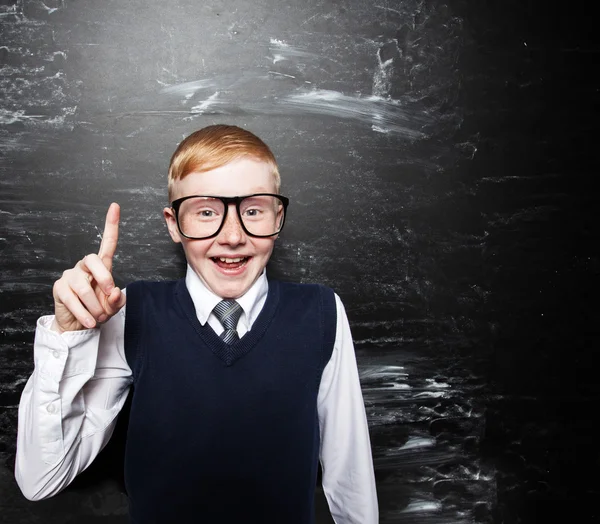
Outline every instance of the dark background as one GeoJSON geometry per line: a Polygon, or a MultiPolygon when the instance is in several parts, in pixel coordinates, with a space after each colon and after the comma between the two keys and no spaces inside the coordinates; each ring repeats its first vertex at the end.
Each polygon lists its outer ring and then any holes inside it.
{"type": "MultiPolygon", "coordinates": [[[[596,425],[599,394],[595,353],[598,343],[598,268],[596,209],[600,202],[594,183],[598,173],[598,72],[600,47],[593,17],[581,2],[429,0],[193,1],[0,1],[0,521],[10,523],[125,523],[126,501],[119,474],[119,442],[116,437],[99,460],[67,490],[51,500],[31,504],[20,495],[13,476],[18,399],[32,368],[32,340],[36,318],[52,310],[51,283],[87,252],[96,251],[108,203],[118,200],[123,210],[115,272],[121,285],[137,279],[168,279],[183,276],[184,260],[169,238],[160,214],[166,198],[166,171],[170,155],[184,135],[211,123],[234,123],[254,131],[272,147],[280,163],[284,194],[291,199],[290,214],[269,269],[274,277],[331,285],[344,300],[353,331],[372,438],[382,523],[514,523],[599,521],[598,443],[596,425]]],[[[320,496],[319,523],[330,522],[320,496]]]]}

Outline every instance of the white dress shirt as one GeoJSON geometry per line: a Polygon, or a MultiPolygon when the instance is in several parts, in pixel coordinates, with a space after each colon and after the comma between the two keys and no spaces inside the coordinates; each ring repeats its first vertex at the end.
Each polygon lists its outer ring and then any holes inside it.
{"type": "MultiPolygon", "coordinates": [[[[132,383],[132,374],[125,357],[124,346],[125,307],[99,328],[60,334],[50,329],[54,317],[45,315],[38,320],[34,345],[34,370],[23,391],[20,402],[15,472],[16,480],[24,495],[31,500],[40,500],[54,495],[66,487],[79,473],[87,468],[109,440],[132,383]]],[[[337,314],[336,338],[331,358],[324,370],[317,398],[320,433],[320,457],[323,473],[322,485],[335,524],[377,524],[378,508],[368,428],[351,333],[342,301],[335,295],[337,314]]],[[[208,323],[218,335],[224,330],[212,310],[221,298],[212,293],[188,265],[186,284],[201,325],[208,323]]],[[[268,289],[268,282],[264,271],[253,286],[237,300],[243,310],[237,328],[240,338],[251,329],[266,300],[268,289]]]]}

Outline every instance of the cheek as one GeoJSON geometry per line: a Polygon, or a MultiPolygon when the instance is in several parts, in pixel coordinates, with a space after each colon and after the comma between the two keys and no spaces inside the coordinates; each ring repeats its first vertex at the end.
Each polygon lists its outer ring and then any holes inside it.
{"type": "Polygon", "coordinates": [[[196,240],[182,239],[182,244],[186,258],[190,261],[196,259],[201,259],[206,257],[206,254],[210,246],[210,242],[196,240]]]}
{"type": "Polygon", "coordinates": [[[269,258],[271,256],[274,246],[274,239],[265,239],[260,241],[256,244],[256,248],[257,252],[263,257],[269,258]]]}

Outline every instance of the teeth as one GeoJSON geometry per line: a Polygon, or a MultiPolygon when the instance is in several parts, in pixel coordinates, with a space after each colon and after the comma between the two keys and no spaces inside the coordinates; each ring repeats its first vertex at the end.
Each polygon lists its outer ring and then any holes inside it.
{"type": "Polygon", "coordinates": [[[242,261],[246,257],[233,258],[229,258],[219,257],[219,259],[221,262],[230,263],[238,263],[242,261]]]}

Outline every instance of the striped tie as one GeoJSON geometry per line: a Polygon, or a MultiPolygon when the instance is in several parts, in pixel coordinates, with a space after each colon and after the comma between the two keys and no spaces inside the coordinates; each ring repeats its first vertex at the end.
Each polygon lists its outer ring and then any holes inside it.
{"type": "Polygon", "coordinates": [[[224,330],[220,337],[226,344],[231,344],[240,339],[236,330],[238,321],[242,313],[242,308],[235,300],[223,300],[217,304],[213,310],[214,313],[221,323],[224,328],[224,330]]]}

